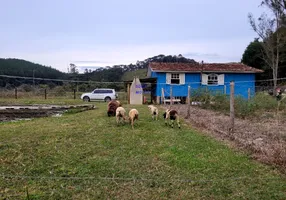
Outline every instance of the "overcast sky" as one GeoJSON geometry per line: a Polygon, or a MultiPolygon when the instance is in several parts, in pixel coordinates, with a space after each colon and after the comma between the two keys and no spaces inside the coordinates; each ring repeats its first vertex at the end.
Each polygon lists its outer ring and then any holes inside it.
{"type": "Polygon", "coordinates": [[[0,0],[0,23],[1,27],[0,36],[0,58],[20,58],[55,68],[67,73],[68,63],[88,63],[88,65],[103,66],[118,64],[128,64],[160,54],[171,55],[181,54],[186,57],[205,62],[239,62],[246,47],[256,36],[248,22],[247,13],[252,12],[256,18],[265,10],[259,6],[261,0],[239,0],[235,1],[227,0],[80,0],[48,0],[44,1],[38,0],[0,0]]]}

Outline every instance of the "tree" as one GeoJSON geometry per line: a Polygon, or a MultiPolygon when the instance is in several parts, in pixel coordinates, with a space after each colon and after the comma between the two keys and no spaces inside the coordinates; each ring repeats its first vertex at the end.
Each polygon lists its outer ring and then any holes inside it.
{"type": "Polygon", "coordinates": [[[272,73],[270,68],[268,67],[267,66],[263,58],[263,54],[264,48],[263,50],[262,42],[259,41],[259,38],[255,38],[246,48],[242,56],[241,62],[247,65],[255,68],[264,70],[264,73],[258,74],[257,73],[257,78],[262,80],[265,79],[271,79],[272,77],[272,73]]]}
{"type": "Polygon", "coordinates": [[[285,40],[285,30],[284,32],[283,27],[285,20],[285,4],[284,0],[263,0],[261,4],[262,6],[266,6],[270,11],[273,16],[273,18],[268,17],[264,12],[258,19],[258,24],[251,13],[248,16],[250,24],[254,30],[262,40],[263,54],[263,59],[268,67],[272,69],[273,86],[275,90],[277,85],[278,73],[279,65],[281,61],[281,53],[284,46],[285,40]]]}
{"type": "Polygon", "coordinates": [[[76,65],[72,63],[70,65],[69,73],[74,74],[78,74],[79,73],[76,65]]]}
{"type": "Polygon", "coordinates": [[[88,74],[89,72],[90,71],[86,68],[85,67],[84,74],[88,74]]]}

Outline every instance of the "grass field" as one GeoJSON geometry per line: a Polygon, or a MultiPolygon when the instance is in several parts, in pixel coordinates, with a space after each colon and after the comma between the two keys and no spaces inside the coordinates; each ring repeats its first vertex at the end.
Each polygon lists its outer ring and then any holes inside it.
{"type": "MultiPolygon", "coordinates": [[[[7,199],[286,199],[286,177],[270,167],[251,160],[248,156],[235,151],[215,140],[193,130],[187,125],[183,123],[182,129],[166,127],[160,113],[160,121],[152,121],[147,106],[132,106],[137,108],[140,115],[133,132],[129,124],[117,126],[114,118],[108,118],[106,114],[106,103],[95,103],[99,109],[67,115],[58,118],[52,117],[34,119],[30,121],[0,123],[0,198],[7,199]]],[[[29,103],[42,103],[34,100],[29,103]]],[[[131,106],[125,105],[128,112],[131,106]]],[[[17,104],[27,103],[23,101],[17,104]]]]}

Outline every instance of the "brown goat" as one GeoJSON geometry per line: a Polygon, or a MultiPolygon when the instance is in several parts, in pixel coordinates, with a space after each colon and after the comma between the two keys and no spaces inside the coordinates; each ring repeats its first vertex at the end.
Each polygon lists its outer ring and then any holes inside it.
{"type": "Polygon", "coordinates": [[[108,108],[107,113],[108,117],[113,116],[117,115],[116,114],[116,110],[120,105],[121,107],[121,103],[120,102],[116,100],[113,100],[109,102],[107,108],[108,106],[107,110],[108,108]]]}

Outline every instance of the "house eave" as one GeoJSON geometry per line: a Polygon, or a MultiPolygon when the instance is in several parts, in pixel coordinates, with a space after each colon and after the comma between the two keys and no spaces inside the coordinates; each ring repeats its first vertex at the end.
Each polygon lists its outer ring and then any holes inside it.
{"type": "Polygon", "coordinates": [[[246,71],[165,71],[157,70],[153,70],[151,71],[162,73],[262,73],[264,72],[260,72],[246,71]]]}

